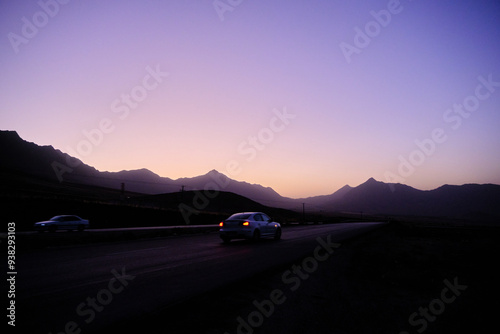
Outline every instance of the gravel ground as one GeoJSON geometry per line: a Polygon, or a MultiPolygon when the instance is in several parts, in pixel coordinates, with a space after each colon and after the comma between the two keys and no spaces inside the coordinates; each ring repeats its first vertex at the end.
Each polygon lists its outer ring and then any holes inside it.
{"type": "Polygon", "coordinates": [[[325,251],[273,269],[245,280],[192,299],[146,318],[113,330],[128,332],[169,333],[206,333],[210,334],[257,333],[400,333],[476,333],[497,332],[499,327],[496,317],[500,308],[500,275],[497,270],[500,251],[500,229],[488,228],[448,228],[418,227],[394,223],[370,233],[344,242],[330,254],[325,251]]]}

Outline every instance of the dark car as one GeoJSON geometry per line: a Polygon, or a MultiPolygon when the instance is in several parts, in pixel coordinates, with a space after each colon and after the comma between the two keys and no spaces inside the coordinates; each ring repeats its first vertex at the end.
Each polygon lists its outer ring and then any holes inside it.
{"type": "Polygon", "coordinates": [[[250,239],[257,240],[263,237],[271,237],[278,241],[281,237],[281,226],[278,222],[273,222],[269,216],[261,212],[244,212],[234,214],[220,223],[220,229],[219,233],[222,240],[226,243],[230,242],[231,239],[250,239]]]}
{"type": "Polygon", "coordinates": [[[46,221],[38,222],[34,224],[35,230],[42,231],[70,230],[74,230],[83,231],[84,229],[89,227],[89,221],[74,215],[58,215],[60,216],[55,216],[46,221]]]}

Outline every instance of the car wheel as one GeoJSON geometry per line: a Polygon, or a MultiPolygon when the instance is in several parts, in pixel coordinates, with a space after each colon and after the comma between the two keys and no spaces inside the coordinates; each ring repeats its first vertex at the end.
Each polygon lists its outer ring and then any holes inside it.
{"type": "Polygon", "coordinates": [[[84,231],[85,227],[84,225],[79,225],[77,229],[80,233],[81,232],[84,231]]]}
{"type": "Polygon", "coordinates": [[[256,229],[253,234],[253,241],[258,241],[260,238],[260,231],[257,229],[256,229]]]}
{"type": "Polygon", "coordinates": [[[55,232],[57,230],[57,226],[53,225],[51,225],[50,227],[49,225],[48,231],[51,232],[55,232]]]}
{"type": "Polygon", "coordinates": [[[230,243],[231,239],[229,238],[223,237],[225,238],[222,238],[223,243],[228,244],[226,243],[230,243]]]}
{"type": "Polygon", "coordinates": [[[276,231],[274,238],[274,240],[279,240],[281,238],[281,234],[282,234],[281,228],[278,228],[276,231]]]}

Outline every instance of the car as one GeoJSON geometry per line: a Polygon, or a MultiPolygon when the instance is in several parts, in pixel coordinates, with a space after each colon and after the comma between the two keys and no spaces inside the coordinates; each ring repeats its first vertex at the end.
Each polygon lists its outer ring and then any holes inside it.
{"type": "Polygon", "coordinates": [[[223,221],[219,225],[220,227],[219,234],[224,243],[228,243],[233,239],[247,239],[258,240],[262,237],[271,237],[276,240],[280,240],[282,232],[280,223],[274,222],[267,214],[260,212],[243,212],[239,213],[235,213],[223,221]]]}
{"type": "Polygon", "coordinates": [[[53,232],[57,230],[74,230],[83,231],[84,229],[89,227],[89,221],[74,215],[59,215],[53,217],[48,220],[35,223],[34,226],[35,230],[37,230],[41,232],[45,231],[49,231],[53,232]]]}

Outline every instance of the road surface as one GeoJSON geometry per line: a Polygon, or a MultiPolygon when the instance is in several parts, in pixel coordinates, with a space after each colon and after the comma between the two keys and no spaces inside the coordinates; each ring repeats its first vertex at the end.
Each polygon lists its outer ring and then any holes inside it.
{"type": "MultiPolygon", "coordinates": [[[[17,254],[16,299],[16,332],[23,328],[31,333],[89,333],[128,319],[141,316],[184,300],[190,297],[245,278],[275,266],[293,262],[313,253],[318,246],[322,246],[321,252],[326,252],[329,243],[338,242],[381,226],[381,223],[350,223],[344,224],[292,227],[283,229],[282,241],[264,240],[258,243],[234,240],[229,245],[223,244],[216,233],[76,246],[47,248],[17,254]]],[[[18,249],[24,246],[18,243],[18,249]]]]}

